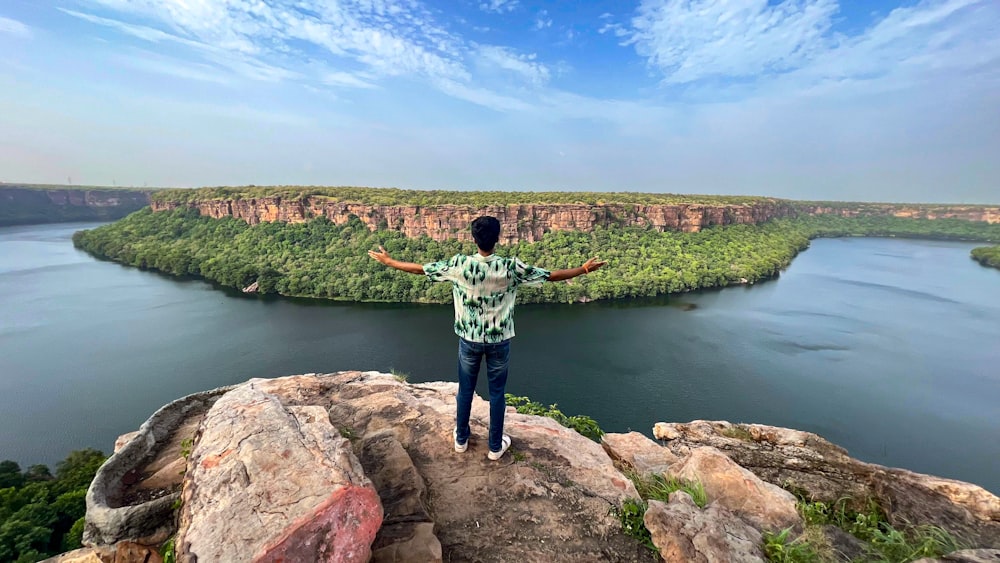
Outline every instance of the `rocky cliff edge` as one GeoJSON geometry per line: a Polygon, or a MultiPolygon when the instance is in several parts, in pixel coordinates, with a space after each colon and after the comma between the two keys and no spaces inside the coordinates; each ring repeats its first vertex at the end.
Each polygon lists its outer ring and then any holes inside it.
{"type": "MultiPolygon", "coordinates": [[[[848,497],[876,501],[893,521],[937,525],[958,537],[965,547],[1000,548],[1000,499],[977,486],[863,463],[814,434],[765,426],[698,421],[687,424],[656,424],[655,441],[639,433],[607,434],[600,445],[549,419],[507,411],[506,432],[514,438],[511,450],[499,463],[487,460],[488,403],[476,397],[472,413],[473,434],[468,451],[456,454],[451,444],[456,383],[409,384],[378,372],[342,372],[262,379],[186,397],[161,408],[138,431],[121,437],[115,452],[98,473],[87,495],[86,548],[55,559],[64,562],[159,562],[164,544],[178,561],[477,561],[553,562],[558,561],[764,561],[763,535],[804,526],[789,488],[817,500],[848,497]],[[707,498],[701,508],[687,492],[673,492],[667,501],[650,500],[643,520],[658,551],[648,549],[622,530],[621,508],[640,495],[633,483],[654,475],[701,484],[707,498]]],[[[1000,560],[1000,551],[982,550],[955,555],[952,561],[1000,560]]],[[[840,537],[844,560],[858,547],[840,537]]]]}

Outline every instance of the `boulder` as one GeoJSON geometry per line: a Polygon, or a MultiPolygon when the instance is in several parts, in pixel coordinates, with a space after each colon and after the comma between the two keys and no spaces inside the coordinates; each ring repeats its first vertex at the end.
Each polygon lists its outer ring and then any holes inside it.
{"type": "Polygon", "coordinates": [[[996,563],[1000,562],[1000,549],[972,549],[957,551],[946,555],[939,559],[926,558],[914,561],[913,563],[996,563]]]}
{"type": "Polygon", "coordinates": [[[102,563],[94,549],[85,547],[61,554],[44,560],[38,563],[102,563]]]}
{"type": "Polygon", "coordinates": [[[193,437],[195,430],[209,408],[231,388],[226,387],[187,396],[172,402],[159,409],[128,440],[126,435],[119,439],[122,443],[115,452],[98,470],[87,492],[86,501],[87,508],[83,542],[87,546],[110,546],[123,541],[149,546],[158,546],[176,532],[174,506],[180,495],[183,468],[182,443],[193,437]]]}
{"type": "Polygon", "coordinates": [[[751,472],[739,466],[719,450],[709,447],[699,447],[691,450],[687,457],[670,468],[667,474],[672,477],[702,483],[709,501],[732,511],[762,530],[775,531],[800,523],[801,519],[796,508],[796,499],[792,494],[774,485],[764,482],[751,472]]]}
{"type": "Polygon", "coordinates": [[[259,388],[280,398],[286,404],[327,404],[332,425],[353,439],[354,447],[365,471],[378,486],[385,506],[386,522],[373,547],[373,560],[397,561],[411,550],[433,548],[432,535],[438,539],[444,561],[655,561],[657,556],[623,533],[619,522],[609,510],[638,495],[630,480],[619,472],[599,444],[547,418],[508,412],[504,431],[513,438],[512,448],[500,461],[488,461],[486,438],[489,419],[489,403],[476,396],[472,408],[472,435],[467,452],[455,453],[452,442],[457,384],[440,382],[413,384],[397,381],[393,376],[374,372],[344,372],[336,374],[288,377],[259,382],[259,388]],[[414,517],[417,525],[403,526],[407,515],[414,517]],[[421,480],[404,476],[417,474],[421,480]]]}
{"type": "Polygon", "coordinates": [[[283,406],[278,398],[257,388],[255,379],[224,394],[205,417],[189,461],[182,499],[181,524],[176,543],[178,561],[368,561],[371,543],[383,519],[378,495],[353,453],[349,442],[331,425],[322,406],[283,406]]]}
{"type": "Polygon", "coordinates": [[[669,504],[650,499],[644,518],[644,522],[664,561],[671,563],[762,563],[764,559],[761,533],[727,509],[717,503],[711,503],[704,509],[699,509],[687,493],[679,491],[670,494],[669,504]]]}
{"type": "Polygon", "coordinates": [[[372,557],[373,563],[433,563],[442,561],[442,550],[440,542],[433,532],[434,524],[426,507],[426,486],[411,459],[390,429],[366,437],[360,445],[360,461],[379,493],[384,512],[383,524],[375,539],[372,557]]]}
{"type": "Polygon", "coordinates": [[[659,474],[667,470],[669,466],[679,461],[678,457],[668,449],[658,444],[646,436],[638,432],[631,432],[626,434],[607,433],[602,437],[601,444],[604,449],[614,460],[619,461],[640,474],[659,474]]]}
{"type": "Polygon", "coordinates": [[[830,502],[845,498],[855,499],[860,510],[871,498],[886,512],[890,523],[899,529],[913,523],[941,527],[969,546],[1000,546],[1000,498],[976,485],[863,462],[850,457],[845,450],[812,433],[758,424],[733,424],[723,421],[695,421],[690,423],[657,423],[653,432],[659,437],[673,436],[664,445],[676,454],[683,456],[700,447],[710,446],[719,450],[738,464],[769,483],[799,491],[812,500],[830,502]]]}

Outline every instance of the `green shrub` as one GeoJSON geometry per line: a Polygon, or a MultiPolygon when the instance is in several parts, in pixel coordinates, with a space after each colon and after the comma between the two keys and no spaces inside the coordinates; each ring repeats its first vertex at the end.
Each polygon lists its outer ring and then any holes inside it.
{"type": "Polygon", "coordinates": [[[777,533],[764,532],[764,551],[767,561],[778,563],[813,563],[820,560],[817,550],[806,537],[801,536],[793,540],[788,539],[793,528],[789,527],[777,533]]]}
{"type": "Polygon", "coordinates": [[[613,507],[611,513],[619,519],[622,529],[627,535],[636,539],[644,546],[654,551],[658,551],[652,540],[651,535],[644,523],[644,515],[649,505],[645,501],[633,499],[626,499],[621,508],[613,507]]]}
{"type": "Polygon", "coordinates": [[[540,403],[532,401],[528,397],[516,396],[506,393],[506,405],[516,407],[517,413],[548,417],[590,439],[599,442],[604,433],[595,420],[588,416],[568,416],[561,412],[556,404],[545,406],[540,403]]]}

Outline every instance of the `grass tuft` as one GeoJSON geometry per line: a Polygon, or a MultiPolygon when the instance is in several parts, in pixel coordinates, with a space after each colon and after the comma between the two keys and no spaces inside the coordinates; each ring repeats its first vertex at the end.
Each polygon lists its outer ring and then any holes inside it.
{"type": "Polygon", "coordinates": [[[752,435],[744,425],[737,424],[723,429],[720,433],[724,436],[745,441],[755,441],[752,435]]]}

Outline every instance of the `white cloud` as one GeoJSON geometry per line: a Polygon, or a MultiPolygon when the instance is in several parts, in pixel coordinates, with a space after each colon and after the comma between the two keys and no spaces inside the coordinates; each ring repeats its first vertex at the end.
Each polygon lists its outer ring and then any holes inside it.
{"type": "Polygon", "coordinates": [[[517,8],[520,0],[488,0],[484,2],[481,2],[479,6],[481,10],[494,13],[510,12],[517,8]]]}
{"type": "Polygon", "coordinates": [[[497,46],[479,45],[478,54],[481,60],[487,64],[513,73],[535,85],[542,85],[548,82],[551,73],[545,65],[537,61],[537,54],[519,54],[509,48],[497,46]]]}
{"type": "Polygon", "coordinates": [[[785,0],[778,4],[771,4],[766,0],[734,0],[727,2],[708,0],[643,0],[632,23],[634,30],[631,40],[635,45],[636,51],[664,73],[666,82],[685,83],[713,77],[744,77],[785,71],[799,67],[806,63],[828,44],[826,36],[832,25],[838,6],[835,0],[785,0]]]}
{"type": "Polygon", "coordinates": [[[223,84],[229,83],[224,73],[221,73],[219,68],[204,64],[187,62],[163,56],[147,50],[137,49],[132,53],[125,55],[117,55],[113,58],[124,65],[137,70],[190,80],[223,84]]]}
{"type": "Polygon", "coordinates": [[[104,6],[161,23],[174,33],[69,10],[63,10],[72,15],[122,31],[149,41],[172,41],[201,47],[210,46],[218,53],[225,53],[235,60],[258,71],[269,70],[280,59],[286,64],[296,58],[313,58],[315,54],[302,52],[302,42],[323,49],[329,56],[346,58],[367,65],[373,73],[384,76],[409,75],[465,77],[460,60],[463,41],[435,24],[430,13],[414,0],[393,3],[371,0],[337,3],[314,0],[277,0],[270,2],[230,2],[223,0],[178,3],[155,0],[91,0],[104,6]]]}
{"type": "Polygon", "coordinates": [[[538,30],[544,29],[552,26],[553,20],[548,17],[548,10],[540,10],[536,16],[535,21],[535,29],[538,30]]]}
{"type": "Polygon", "coordinates": [[[376,86],[355,74],[345,72],[335,71],[325,75],[322,80],[326,84],[332,86],[367,89],[376,88],[376,86]]]}
{"type": "Polygon", "coordinates": [[[521,112],[531,110],[535,107],[520,99],[503,95],[490,90],[448,79],[441,79],[435,82],[436,87],[450,96],[498,111],[508,111],[521,112]]]}
{"type": "Polygon", "coordinates": [[[623,37],[630,35],[630,32],[621,24],[613,22],[606,22],[598,29],[598,33],[602,35],[609,32],[616,36],[623,37]]]}
{"type": "Polygon", "coordinates": [[[17,37],[26,38],[31,38],[33,34],[30,27],[19,21],[1,16],[0,17],[0,33],[6,33],[17,37]]]}

